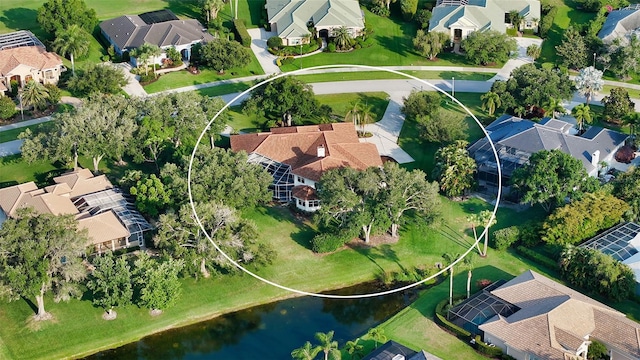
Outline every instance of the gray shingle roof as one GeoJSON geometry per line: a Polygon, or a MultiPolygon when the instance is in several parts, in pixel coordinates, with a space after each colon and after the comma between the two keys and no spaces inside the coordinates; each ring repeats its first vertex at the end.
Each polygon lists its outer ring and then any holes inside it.
{"type": "Polygon", "coordinates": [[[629,7],[624,9],[612,11],[608,16],[602,28],[598,34],[598,37],[606,43],[610,43],[617,38],[623,39],[625,35],[635,30],[640,28],[640,5],[636,5],[635,7],[629,7]]]}

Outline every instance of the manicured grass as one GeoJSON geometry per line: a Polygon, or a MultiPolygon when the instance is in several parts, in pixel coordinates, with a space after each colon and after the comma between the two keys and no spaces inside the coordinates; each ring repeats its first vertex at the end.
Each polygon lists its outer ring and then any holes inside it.
{"type": "MultiPolygon", "coordinates": [[[[367,80],[392,79],[409,79],[405,76],[385,71],[368,71],[366,72],[329,72],[321,74],[301,75],[296,75],[296,77],[308,83],[340,81],[367,80]]],[[[404,73],[423,79],[450,79],[454,77],[461,80],[466,80],[485,81],[490,79],[496,74],[492,73],[483,73],[471,72],[467,73],[448,71],[401,71],[404,73]]]]}
{"type": "Polygon", "coordinates": [[[253,85],[245,82],[239,82],[237,83],[225,84],[217,85],[212,87],[196,90],[200,94],[204,96],[211,96],[211,97],[224,95],[234,93],[241,92],[247,89],[253,85]]]}
{"type": "Polygon", "coordinates": [[[41,126],[45,126],[47,125],[40,124],[36,124],[34,125],[30,125],[30,126],[12,129],[0,132],[0,143],[2,143],[12,141],[18,139],[18,135],[23,132],[27,129],[31,129],[32,131],[37,128],[41,126]]]}
{"type": "Polygon", "coordinates": [[[236,131],[246,133],[255,132],[259,131],[259,127],[262,125],[256,122],[255,118],[244,114],[242,111],[242,105],[236,105],[229,108],[229,113],[231,117],[231,122],[228,124],[236,131]]]}
{"type": "Polygon", "coordinates": [[[388,95],[383,92],[373,92],[371,93],[355,93],[339,94],[317,95],[316,97],[321,104],[325,104],[331,106],[333,110],[333,114],[343,119],[352,108],[352,104],[358,101],[364,106],[370,106],[372,111],[373,123],[381,120],[387,107],[389,102],[388,95]]]}
{"type": "MultiPolygon", "coordinates": [[[[625,88],[631,98],[640,99],[640,90],[633,89],[629,88],[625,88]]],[[[602,90],[601,93],[607,95],[610,93],[611,89],[616,88],[618,87],[616,86],[605,85],[602,90]]]]}

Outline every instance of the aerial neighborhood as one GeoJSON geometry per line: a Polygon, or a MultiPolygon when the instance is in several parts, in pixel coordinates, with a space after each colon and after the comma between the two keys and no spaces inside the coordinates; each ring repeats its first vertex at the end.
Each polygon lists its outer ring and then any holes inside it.
{"type": "Polygon", "coordinates": [[[0,2],[0,359],[289,359],[447,360],[451,359],[640,360],[640,0],[187,0],[181,1],[7,0],[0,2]]]}

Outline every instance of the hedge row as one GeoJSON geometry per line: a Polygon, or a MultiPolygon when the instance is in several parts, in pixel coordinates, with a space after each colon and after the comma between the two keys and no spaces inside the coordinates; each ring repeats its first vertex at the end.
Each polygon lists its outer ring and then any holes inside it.
{"type": "Polygon", "coordinates": [[[246,47],[250,47],[251,43],[251,38],[247,30],[244,20],[240,19],[234,19],[233,22],[236,33],[240,43],[244,46],[246,47]]]}
{"type": "Polygon", "coordinates": [[[516,249],[518,253],[526,258],[542,265],[546,266],[551,269],[558,269],[558,265],[557,262],[550,258],[535,251],[530,249],[523,246],[518,246],[516,249]]]}
{"type": "Polygon", "coordinates": [[[501,348],[494,346],[490,346],[482,341],[480,335],[476,335],[475,340],[475,349],[479,352],[487,356],[492,358],[499,357],[501,356],[503,352],[501,348]]]}
{"type": "Polygon", "coordinates": [[[450,331],[460,337],[467,338],[471,338],[471,333],[468,331],[450,322],[442,313],[443,309],[448,303],[448,298],[440,302],[436,307],[435,315],[435,319],[436,323],[450,331]]]}

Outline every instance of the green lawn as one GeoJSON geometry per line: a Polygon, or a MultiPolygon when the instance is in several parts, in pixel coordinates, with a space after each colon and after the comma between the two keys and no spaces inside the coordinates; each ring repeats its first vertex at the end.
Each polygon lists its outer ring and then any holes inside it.
{"type": "MultiPolygon", "coordinates": [[[[639,99],[640,97],[640,90],[633,89],[629,88],[625,88],[625,90],[629,93],[629,97],[639,99]]],[[[603,90],[600,92],[605,95],[609,95],[610,91],[614,88],[617,88],[617,86],[604,85],[603,90]]]]}
{"type": "Polygon", "coordinates": [[[372,111],[373,121],[374,122],[381,120],[389,103],[388,94],[383,92],[373,92],[371,93],[355,93],[339,94],[317,95],[316,97],[321,104],[325,104],[331,106],[333,110],[333,114],[340,118],[344,118],[351,109],[352,108],[352,104],[358,101],[365,106],[370,106],[372,111]]]}

